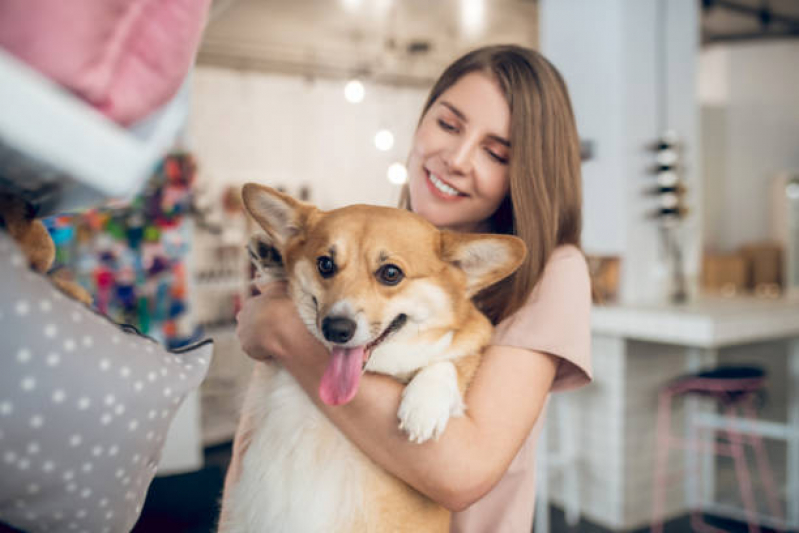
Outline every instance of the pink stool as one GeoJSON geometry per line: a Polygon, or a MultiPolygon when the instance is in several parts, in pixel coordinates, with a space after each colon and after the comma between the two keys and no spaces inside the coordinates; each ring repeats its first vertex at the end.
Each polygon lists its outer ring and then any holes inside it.
{"type": "MultiPolygon", "coordinates": [[[[653,533],[662,533],[666,481],[666,465],[670,448],[689,449],[695,452],[711,450],[716,454],[733,457],[739,487],[746,512],[749,533],[760,532],[753,489],[743,445],[745,436],[754,450],[758,468],[771,512],[781,520],[783,516],[771,469],[763,442],[759,435],[744,433],[737,429],[734,420],[741,417],[753,420],[757,418],[754,402],[765,386],[765,375],[762,369],[751,367],[720,367],[713,370],[693,374],[676,379],[660,389],[657,425],[657,451],[653,489],[653,519],[651,529],[653,533]],[[674,436],[671,431],[671,406],[673,398],[693,395],[712,398],[718,401],[728,423],[725,429],[727,442],[715,440],[708,442],[698,438],[694,442],[674,436]]],[[[703,532],[723,532],[703,521],[700,510],[693,508],[690,521],[693,530],[703,532]]]]}

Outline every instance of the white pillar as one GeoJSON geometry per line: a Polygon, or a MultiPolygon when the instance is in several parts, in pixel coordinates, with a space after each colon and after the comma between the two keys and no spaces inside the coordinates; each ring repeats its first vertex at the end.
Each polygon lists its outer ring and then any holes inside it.
{"type": "Polygon", "coordinates": [[[648,301],[660,298],[665,292],[665,278],[656,222],[645,217],[654,206],[654,198],[644,196],[643,191],[656,182],[649,170],[655,163],[655,154],[646,148],[666,129],[676,130],[685,147],[683,176],[688,187],[689,218],[683,224],[685,265],[690,283],[695,283],[700,262],[701,206],[699,179],[700,155],[696,90],[696,69],[699,46],[699,2],[690,0],[541,0],[540,20],[541,50],[564,75],[574,104],[580,136],[593,143],[594,156],[583,165],[584,201],[584,222],[583,245],[588,253],[620,255],[622,259],[621,299],[626,302],[648,301]]]}

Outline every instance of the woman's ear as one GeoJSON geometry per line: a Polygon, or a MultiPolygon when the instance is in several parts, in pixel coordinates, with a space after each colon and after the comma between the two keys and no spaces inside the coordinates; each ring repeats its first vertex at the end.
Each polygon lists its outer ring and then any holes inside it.
{"type": "Polygon", "coordinates": [[[520,238],[507,235],[458,233],[445,230],[441,232],[441,255],[443,259],[465,272],[467,279],[467,296],[472,297],[481,290],[507,277],[517,270],[522,263],[526,255],[526,246],[520,238]]]}
{"type": "Polygon", "coordinates": [[[308,222],[309,216],[317,210],[314,206],[298,201],[290,196],[269,187],[253,183],[246,183],[242,189],[242,197],[245,208],[271,238],[277,248],[283,250],[287,241],[302,231],[308,222]]]}

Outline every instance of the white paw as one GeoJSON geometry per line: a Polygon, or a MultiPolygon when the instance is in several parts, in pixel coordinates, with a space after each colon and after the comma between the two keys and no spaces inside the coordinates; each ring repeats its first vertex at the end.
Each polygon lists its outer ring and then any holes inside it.
{"type": "Polygon", "coordinates": [[[444,431],[451,416],[461,416],[464,411],[464,405],[457,386],[457,375],[453,365],[448,362],[434,364],[422,370],[408,383],[403,392],[403,397],[397,414],[400,421],[400,429],[407,433],[410,440],[420,444],[432,438],[437,439],[444,431]]]}

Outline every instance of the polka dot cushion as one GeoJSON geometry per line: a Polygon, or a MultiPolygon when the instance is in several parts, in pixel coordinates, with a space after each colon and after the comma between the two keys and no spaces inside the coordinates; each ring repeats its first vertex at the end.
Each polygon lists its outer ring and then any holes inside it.
{"type": "Polygon", "coordinates": [[[138,518],[149,485],[155,473],[170,422],[186,395],[200,385],[210,363],[212,345],[208,342],[177,352],[167,352],[153,340],[123,329],[60,293],[44,278],[29,270],[15,243],[0,232],[0,521],[24,531],[128,532],[138,518]]]}

